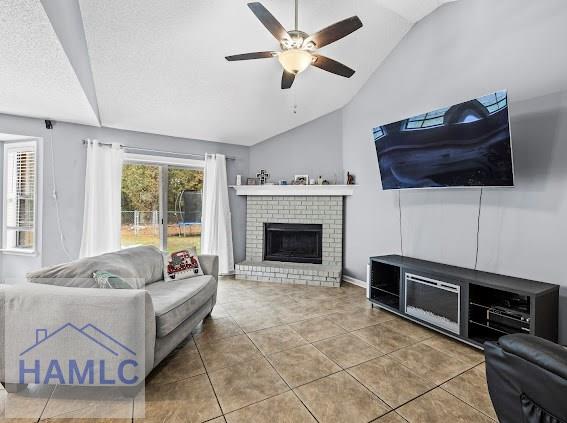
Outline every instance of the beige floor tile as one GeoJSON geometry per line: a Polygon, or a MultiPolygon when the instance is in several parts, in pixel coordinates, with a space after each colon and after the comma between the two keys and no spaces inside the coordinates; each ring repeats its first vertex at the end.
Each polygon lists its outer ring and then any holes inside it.
{"type": "Polygon", "coordinates": [[[304,320],[312,319],[318,317],[322,316],[322,313],[316,312],[311,312],[303,308],[301,305],[295,304],[296,305],[286,307],[286,309],[278,310],[277,313],[277,317],[283,322],[287,324],[298,322],[304,320]]]}
{"type": "Polygon", "coordinates": [[[457,359],[449,355],[424,344],[417,344],[394,352],[389,356],[400,362],[418,375],[437,384],[441,384],[453,377],[471,368],[472,366],[457,359]]]}
{"type": "Polygon", "coordinates": [[[420,325],[414,323],[410,321],[399,317],[394,317],[396,318],[381,323],[381,325],[411,338],[417,341],[421,341],[425,339],[430,338],[435,335],[435,332],[420,325]]]}
{"type": "Polygon", "coordinates": [[[41,416],[41,420],[64,416],[71,414],[76,418],[98,418],[127,419],[132,417],[133,405],[133,399],[122,395],[118,389],[111,389],[104,387],[64,386],[57,386],[49,400],[41,416]]]}
{"type": "Polygon", "coordinates": [[[28,387],[17,393],[9,393],[4,390],[0,390],[0,419],[4,418],[11,421],[16,420],[23,422],[30,421],[37,421],[40,417],[54,389],[54,386],[38,385],[28,385],[28,387]]]}
{"type": "Polygon", "coordinates": [[[230,317],[230,315],[223,305],[217,304],[216,304],[213,309],[211,313],[211,317],[214,319],[225,318],[230,317]]]}
{"type": "Polygon", "coordinates": [[[344,368],[348,368],[377,357],[383,355],[381,351],[370,345],[358,337],[351,334],[345,334],[312,343],[315,347],[340,366],[344,368]]]}
{"type": "MultiPolygon", "coordinates": [[[[192,378],[170,384],[149,386],[146,389],[145,403],[142,403],[145,408],[145,419],[135,419],[136,422],[160,423],[163,422],[202,422],[222,415],[221,411],[210,383],[207,375],[199,375],[192,378]]],[[[137,416],[141,414],[139,410],[134,410],[137,416]]],[[[135,407],[138,407],[139,402],[135,402],[135,407]]]]}
{"type": "Polygon", "coordinates": [[[448,354],[460,360],[472,365],[477,365],[484,361],[484,355],[483,351],[479,350],[440,334],[436,334],[431,338],[427,339],[422,342],[423,343],[448,354]]]}
{"type": "Polygon", "coordinates": [[[372,310],[371,306],[367,302],[355,301],[352,298],[348,297],[341,300],[340,302],[336,303],[331,311],[337,313],[363,313],[368,310],[372,310]]]}
{"type": "Polygon", "coordinates": [[[268,314],[266,311],[262,310],[244,314],[246,315],[236,315],[231,313],[237,323],[244,332],[248,333],[264,329],[282,325],[285,323],[277,317],[272,313],[268,314]]]}
{"type": "Polygon", "coordinates": [[[247,291],[243,290],[234,290],[230,291],[228,290],[222,289],[217,292],[217,304],[224,305],[245,301],[250,299],[250,295],[247,291]]]}
{"type": "Polygon", "coordinates": [[[411,423],[494,423],[489,418],[450,394],[439,388],[430,392],[403,406],[396,410],[404,418],[411,423]]]}
{"type": "Polygon", "coordinates": [[[330,321],[321,317],[311,319],[291,324],[291,328],[297,332],[305,339],[310,342],[313,342],[346,333],[346,331],[330,321]]]}
{"type": "Polygon", "coordinates": [[[206,423],[226,423],[225,417],[223,416],[216,418],[212,420],[207,421],[206,423]]]}
{"type": "MultiPolygon", "coordinates": [[[[78,415],[76,416],[71,414],[56,418],[42,420],[42,422],[49,423],[131,423],[133,419],[123,419],[101,418],[85,418],[78,415]]],[[[0,418],[0,422],[5,423],[20,423],[18,422],[8,421],[4,422],[0,418]]]]}
{"type": "Polygon", "coordinates": [[[389,353],[416,343],[414,339],[403,334],[383,326],[382,323],[352,332],[352,334],[357,336],[369,344],[375,347],[383,353],[389,353]]]}
{"type": "Polygon", "coordinates": [[[261,352],[265,355],[293,348],[308,343],[301,336],[287,325],[284,325],[249,333],[248,335],[261,352]]]}
{"type": "Polygon", "coordinates": [[[407,421],[394,411],[391,412],[378,419],[373,421],[372,423],[407,423],[407,421]]]}
{"type": "Polygon", "coordinates": [[[394,318],[393,314],[375,309],[360,310],[362,311],[329,314],[326,318],[332,321],[339,326],[348,331],[352,331],[366,327],[390,320],[394,318]]]}
{"type": "Polygon", "coordinates": [[[206,368],[209,372],[255,359],[261,357],[261,354],[249,338],[245,335],[236,336],[205,344],[198,346],[206,368]]]}
{"type": "Polygon", "coordinates": [[[407,402],[432,389],[435,388],[435,384],[421,378],[399,363],[385,356],[367,362],[351,368],[347,370],[348,372],[385,402],[392,408],[396,408],[407,402]]]}
{"type": "Polygon", "coordinates": [[[159,384],[170,383],[185,379],[194,376],[205,373],[205,369],[199,353],[192,340],[191,344],[176,350],[162,361],[150,374],[146,381],[146,384],[159,384]]]}
{"type": "Polygon", "coordinates": [[[468,404],[495,420],[498,420],[492,404],[488,390],[486,379],[486,370],[483,363],[442,385],[442,388],[448,391],[468,404]]]}
{"type": "Polygon", "coordinates": [[[198,326],[192,332],[195,342],[199,345],[242,334],[243,332],[233,319],[229,318],[210,319],[210,318],[203,321],[203,323],[198,326]]]}
{"type": "Polygon", "coordinates": [[[279,394],[289,390],[289,388],[267,361],[263,357],[259,359],[247,362],[210,373],[209,376],[221,405],[222,409],[225,414],[243,407],[279,394]]]}
{"type": "Polygon", "coordinates": [[[312,345],[306,345],[267,356],[268,359],[286,382],[292,387],[296,387],[339,371],[342,369],[334,363],[312,345]]]}
{"type": "Polygon", "coordinates": [[[293,392],[289,391],[271,398],[230,413],[226,417],[228,423],[265,423],[269,422],[302,423],[315,423],[317,422],[293,392]]]}
{"type": "Polygon", "coordinates": [[[379,417],[389,411],[387,406],[352,377],[344,371],[299,387],[294,390],[320,423],[368,422],[379,417]]]}

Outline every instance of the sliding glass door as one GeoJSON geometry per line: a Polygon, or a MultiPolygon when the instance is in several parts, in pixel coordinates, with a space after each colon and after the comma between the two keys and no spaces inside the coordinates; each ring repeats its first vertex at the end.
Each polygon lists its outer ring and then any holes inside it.
{"type": "Polygon", "coordinates": [[[162,157],[157,164],[148,158],[140,159],[131,158],[123,167],[122,188],[122,214],[121,241],[123,248],[141,245],[153,245],[165,251],[175,251],[187,248],[194,248],[200,253],[201,216],[203,169],[195,166],[183,166],[178,163],[167,164],[162,157]]]}
{"type": "Polygon", "coordinates": [[[155,165],[132,163],[125,163],[123,167],[121,201],[121,244],[123,248],[141,245],[153,245],[161,249],[160,230],[160,167],[155,165]]]}
{"type": "Polygon", "coordinates": [[[171,252],[190,247],[200,252],[202,191],[203,183],[203,171],[201,170],[168,166],[167,173],[168,178],[167,191],[167,210],[168,208],[166,249],[171,252]]]}

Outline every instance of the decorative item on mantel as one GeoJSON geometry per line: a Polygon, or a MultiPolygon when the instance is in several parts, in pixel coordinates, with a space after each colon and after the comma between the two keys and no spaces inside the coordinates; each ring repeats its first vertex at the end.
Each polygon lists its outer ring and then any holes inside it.
{"type": "Polygon", "coordinates": [[[270,174],[264,169],[260,169],[256,176],[258,180],[260,185],[265,185],[268,180],[269,180],[270,174]]]}
{"type": "Polygon", "coordinates": [[[247,185],[257,185],[258,183],[257,178],[247,178],[247,185]]]}
{"type": "Polygon", "coordinates": [[[309,183],[309,176],[307,175],[295,175],[294,177],[293,184],[296,185],[308,185],[309,183]]]}
{"type": "Polygon", "coordinates": [[[355,175],[349,172],[347,172],[347,185],[354,185],[355,183],[355,175]]]}
{"type": "Polygon", "coordinates": [[[238,174],[237,176],[236,174],[236,185],[238,186],[242,185],[242,175],[238,174]]]}

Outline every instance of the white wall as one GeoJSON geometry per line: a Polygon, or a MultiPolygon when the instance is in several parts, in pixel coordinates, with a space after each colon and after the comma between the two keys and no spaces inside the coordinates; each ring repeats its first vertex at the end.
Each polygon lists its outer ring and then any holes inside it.
{"type": "MultiPolygon", "coordinates": [[[[236,174],[247,174],[249,154],[247,147],[126,131],[55,122],[53,130],[55,169],[63,228],[67,248],[70,252],[73,259],[78,256],[82,230],[86,150],[82,143],[82,138],[94,138],[107,142],[117,142],[125,145],[189,153],[221,153],[237,157],[236,161],[227,161],[227,170],[229,182],[234,181],[236,174]]],[[[54,201],[51,196],[52,188],[51,168],[52,164],[49,146],[49,132],[45,127],[43,120],[4,115],[0,115],[0,133],[16,134],[44,138],[43,161],[43,244],[40,258],[0,254],[0,267],[3,279],[21,278],[25,273],[40,267],[68,261],[61,246],[56,220],[54,201]]],[[[243,260],[245,256],[245,228],[246,212],[244,199],[230,192],[235,260],[243,260]]]]}

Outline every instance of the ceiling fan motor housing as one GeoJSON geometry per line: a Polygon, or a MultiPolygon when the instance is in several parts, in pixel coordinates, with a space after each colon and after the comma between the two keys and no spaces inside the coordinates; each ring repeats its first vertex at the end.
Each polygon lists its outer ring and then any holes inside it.
{"type": "Polygon", "coordinates": [[[280,42],[281,48],[284,50],[295,48],[300,48],[311,49],[315,47],[315,45],[313,42],[309,42],[306,44],[310,44],[311,48],[307,48],[307,45],[304,45],[305,40],[310,36],[306,33],[298,30],[292,30],[288,32],[290,38],[283,38],[280,42]]]}

